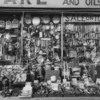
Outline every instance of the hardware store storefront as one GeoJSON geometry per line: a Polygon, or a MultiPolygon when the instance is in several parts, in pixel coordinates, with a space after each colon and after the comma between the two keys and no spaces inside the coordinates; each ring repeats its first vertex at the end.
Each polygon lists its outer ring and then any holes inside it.
{"type": "MultiPolygon", "coordinates": [[[[39,73],[34,77],[35,83],[46,83],[52,87],[48,93],[48,97],[54,94],[52,91],[56,91],[54,95],[61,94],[64,96],[80,95],[91,96],[96,95],[96,96],[100,95],[100,65],[99,66],[100,60],[100,12],[99,14],[100,6],[100,1],[98,0],[41,0],[2,0],[0,3],[0,49],[1,77],[6,74],[6,76],[12,74],[13,78],[9,79],[14,83],[19,82],[25,82],[27,79],[25,75],[25,70],[30,67],[32,72],[37,73],[35,72],[39,73]],[[59,83],[61,87],[63,91],[59,90],[59,83]],[[18,77],[19,73],[23,75],[18,77]]],[[[41,90],[37,92],[42,94],[41,90]]],[[[10,87],[12,87],[12,83],[10,83],[10,87]]]]}

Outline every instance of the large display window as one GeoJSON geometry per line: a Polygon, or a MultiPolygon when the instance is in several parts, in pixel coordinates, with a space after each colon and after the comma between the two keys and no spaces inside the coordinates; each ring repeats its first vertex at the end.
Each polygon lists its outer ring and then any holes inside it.
{"type": "Polygon", "coordinates": [[[34,60],[37,60],[37,64],[38,63],[40,64],[44,62],[44,60],[51,61],[52,63],[55,62],[60,62],[61,60],[61,15],[57,14],[48,14],[48,13],[44,15],[45,14],[25,13],[24,16],[24,20],[23,25],[24,23],[23,32],[23,45],[24,51],[23,51],[24,53],[23,54],[24,58],[28,59],[30,61],[28,62],[33,62],[31,61],[30,60],[33,60],[34,63],[34,60]],[[43,58],[41,57],[42,55],[43,57],[43,58]]]}
{"type": "Polygon", "coordinates": [[[0,49],[1,47],[0,54],[0,60],[3,61],[9,61],[13,64],[17,63],[15,62],[20,62],[20,49],[21,37],[21,33],[20,35],[21,31],[21,22],[20,24],[21,18],[21,13],[16,14],[12,13],[1,13],[0,18],[0,42],[1,40],[0,45],[0,49]]]}
{"type": "Polygon", "coordinates": [[[41,94],[41,95],[45,94],[47,96],[58,95],[62,96],[83,95],[87,96],[88,95],[100,95],[100,91],[99,87],[100,83],[99,64],[100,60],[100,33],[100,16],[98,15],[92,14],[88,15],[84,14],[71,14],[62,12],[62,13],[45,12],[45,14],[42,12],[24,12],[20,13],[15,13],[17,14],[10,13],[9,15],[5,13],[2,14],[0,18],[0,54],[0,58],[1,62],[5,61],[5,62],[9,60],[10,62],[11,63],[7,65],[13,65],[12,67],[10,66],[5,66],[1,72],[2,77],[2,72],[8,71],[10,73],[7,73],[13,77],[8,80],[14,81],[12,85],[12,83],[10,83],[10,89],[13,85],[14,84],[19,83],[24,83],[22,91],[22,96],[28,94],[24,91],[28,91],[27,90],[26,86],[29,85],[30,89],[31,87],[31,83],[35,85],[36,85],[36,91],[34,91],[34,95],[41,94]],[[24,84],[28,82],[32,82],[28,84],[26,84],[24,84]]]}
{"type": "Polygon", "coordinates": [[[63,54],[65,55],[66,52],[66,56],[64,56],[64,61],[63,61],[65,65],[64,72],[67,72],[63,75],[65,76],[64,78],[69,82],[70,79],[71,86],[77,86],[82,89],[83,87],[83,89],[87,88],[84,86],[91,87],[95,86],[100,83],[99,82],[100,75],[99,74],[99,66],[100,59],[99,55],[100,49],[99,51],[100,45],[100,39],[99,31],[100,33],[99,15],[94,15],[74,14],[64,14],[63,17],[63,50],[63,54]],[[69,74],[66,74],[67,73],[69,74]]]}

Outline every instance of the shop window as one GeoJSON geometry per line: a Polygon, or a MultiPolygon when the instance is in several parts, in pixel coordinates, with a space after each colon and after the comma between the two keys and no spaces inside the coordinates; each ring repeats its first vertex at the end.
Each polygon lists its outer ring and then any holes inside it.
{"type": "Polygon", "coordinates": [[[23,45],[24,51],[23,55],[25,59],[24,61],[27,63],[26,61],[34,63],[39,63],[39,64],[43,63],[47,60],[48,60],[53,63],[56,62],[60,62],[61,60],[61,16],[57,15],[49,14],[37,14],[29,13],[25,13],[24,17],[24,21],[23,36],[23,41],[24,41],[23,45]]]}
{"type": "MultiPolygon", "coordinates": [[[[71,72],[69,76],[71,76],[71,80],[75,79],[78,82],[74,84],[77,84],[77,86],[80,81],[84,81],[83,85],[84,84],[88,85],[95,84],[100,76],[100,75],[97,70],[99,67],[100,57],[99,53],[100,53],[100,35],[99,36],[100,30],[100,19],[99,21],[100,16],[96,16],[92,15],[88,16],[84,15],[68,15],[64,14],[63,21],[64,21],[63,36],[63,46],[64,50],[67,54],[65,59],[67,59],[63,61],[68,63],[65,66],[65,71],[69,71],[68,70],[71,72]],[[89,82],[85,81],[84,75],[85,76],[89,82]],[[91,80],[93,81],[90,81],[91,80]]],[[[65,76],[66,77],[67,77],[66,73],[65,76]]]]}
{"type": "Polygon", "coordinates": [[[0,44],[0,48],[1,46],[0,51],[0,60],[2,65],[3,62],[3,60],[5,65],[7,60],[8,62],[9,60],[10,64],[20,63],[20,47],[21,39],[20,41],[21,33],[21,22],[20,24],[21,19],[21,15],[20,14],[16,14],[8,13],[10,14],[6,13],[2,13],[0,16],[0,42],[1,40],[0,44]]]}

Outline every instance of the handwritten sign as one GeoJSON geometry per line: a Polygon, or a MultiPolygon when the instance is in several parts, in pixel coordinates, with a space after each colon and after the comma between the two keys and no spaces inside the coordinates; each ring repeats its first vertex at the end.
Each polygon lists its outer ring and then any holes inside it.
{"type": "Polygon", "coordinates": [[[0,0],[0,7],[24,7],[28,8],[26,7],[37,8],[45,8],[43,7],[48,8],[100,8],[100,0],[0,0]]]}

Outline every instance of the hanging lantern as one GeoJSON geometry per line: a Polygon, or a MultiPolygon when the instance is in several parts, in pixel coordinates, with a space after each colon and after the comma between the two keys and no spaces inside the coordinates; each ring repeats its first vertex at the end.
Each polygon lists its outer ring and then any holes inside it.
{"type": "Polygon", "coordinates": [[[32,24],[36,26],[40,24],[40,18],[38,17],[34,17],[32,20],[32,24]]]}
{"type": "Polygon", "coordinates": [[[24,20],[27,25],[31,24],[32,20],[31,22],[31,15],[30,14],[26,14],[25,17],[25,19],[24,20]]]}
{"type": "Polygon", "coordinates": [[[51,19],[47,16],[45,16],[42,18],[42,22],[45,24],[49,24],[50,20],[51,19]]]}
{"type": "Polygon", "coordinates": [[[56,76],[51,76],[50,78],[51,82],[55,82],[57,80],[56,76]]]}
{"type": "Polygon", "coordinates": [[[4,28],[5,26],[5,21],[1,20],[0,21],[0,28],[4,28]]]}
{"type": "Polygon", "coordinates": [[[60,21],[60,17],[58,16],[54,16],[53,19],[52,19],[54,24],[58,24],[60,21]]]}

